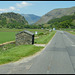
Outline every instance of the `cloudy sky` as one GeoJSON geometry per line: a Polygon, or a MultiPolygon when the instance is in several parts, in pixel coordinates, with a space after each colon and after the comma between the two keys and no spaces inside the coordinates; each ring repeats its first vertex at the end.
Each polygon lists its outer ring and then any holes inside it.
{"type": "Polygon", "coordinates": [[[23,14],[34,14],[40,16],[42,16],[48,12],[54,9],[59,8],[67,8],[75,6],[75,1],[0,1],[0,13],[9,12],[13,12],[23,14]]]}

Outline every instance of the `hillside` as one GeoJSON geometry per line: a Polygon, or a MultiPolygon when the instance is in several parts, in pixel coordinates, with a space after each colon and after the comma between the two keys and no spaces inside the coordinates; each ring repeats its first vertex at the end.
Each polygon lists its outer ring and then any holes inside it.
{"type": "Polygon", "coordinates": [[[72,23],[75,27],[75,20],[73,20],[72,23]]]}
{"type": "Polygon", "coordinates": [[[35,23],[36,24],[42,24],[46,23],[50,20],[56,18],[61,18],[62,16],[69,15],[73,15],[75,12],[75,7],[70,7],[72,8],[61,8],[55,9],[42,16],[40,20],[35,23]]]}
{"type": "Polygon", "coordinates": [[[9,13],[4,13],[0,14],[0,27],[13,28],[23,28],[25,24],[26,26],[28,23],[25,19],[24,17],[17,13],[11,12],[7,12],[9,13]]]}
{"type": "Polygon", "coordinates": [[[63,17],[59,18],[51,19],[51,20],[47,22],[50,26],[51,28],[55,28],[54,27],[58,29],[59,28],[75,28],[75,14],[73,15],[61,16],[63,17]]]}
{"type": "Polygon", "coordinates": [[[25,17],[25,19],[29,22],[27,23],[32,24],[38,21],[41,17],[36,15],[30,14],[20,14],[25,17]]]}

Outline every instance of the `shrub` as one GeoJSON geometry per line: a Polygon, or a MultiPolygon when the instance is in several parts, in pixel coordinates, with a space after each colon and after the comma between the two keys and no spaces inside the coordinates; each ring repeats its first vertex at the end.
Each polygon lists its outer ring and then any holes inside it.
{"type": "Polygon", "coordinates": [[[43,34],[42,32],[37,35],[41,36],[39,35],[44,35],[44,33],[43,34]]]}

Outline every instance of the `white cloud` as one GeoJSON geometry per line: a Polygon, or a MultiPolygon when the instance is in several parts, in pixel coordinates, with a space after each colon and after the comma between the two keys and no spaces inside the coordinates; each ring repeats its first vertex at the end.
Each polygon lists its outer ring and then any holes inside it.
{"type": "Polygon", "coordinates": [[[0,11],[7,11],[9,9],[0,9],[0,11]]]}
{"type": "Polygon", "coordinates": [[[23,1],[20,3],[16,3],[16,4],[15,8],[14,6],[10,6],[9,8],[0,9],[0,12],[4,12],[13,11],[20,11],[19,7],[20,8],[24,8],[23,7],[32,5],[33,4],[23,1]]]}
{"type": "Polygon", "coordinates": [[[32,4],[24,1],[20,3],[16,3],[16,6],[19,8],[23,8],[23,7],[32,5],[32,4]]]}
{"type": "Polygon", "coordinates": [[[10,9],[8,10],[16,10],[16,8],[12,6],[8,8],[10,9]]]}
{"type": "Polygon", "coordinates": [[[18,9],[12,6],[11,6],[7,9],[8,8],[2,9],[0,9],[0,12],[12,11],[17,10],[15,11],[20,11],[20,9],[18,9]]]}
{"type": "Polygon", "coordinates": [[[15,11],[19,11],[21,10],[16,8],[12,6],[10,7],[9,8],[10,11],[17,10],[15,11]]]}

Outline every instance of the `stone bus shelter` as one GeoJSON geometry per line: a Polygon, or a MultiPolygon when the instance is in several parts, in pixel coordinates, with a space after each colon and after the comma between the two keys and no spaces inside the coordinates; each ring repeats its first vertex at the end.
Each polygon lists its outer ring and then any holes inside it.
{"type": "Polygon", "coordinates": [[[23,31],[22,31],[16,34],[16,45],[17,45],[30,44],[34,44],[34,34],[32,32],[25,30],[23,31]]]}

